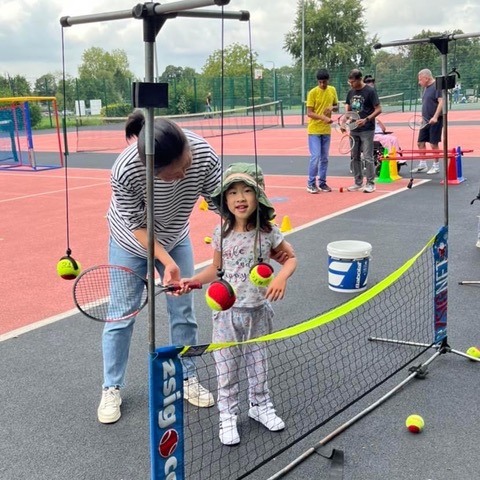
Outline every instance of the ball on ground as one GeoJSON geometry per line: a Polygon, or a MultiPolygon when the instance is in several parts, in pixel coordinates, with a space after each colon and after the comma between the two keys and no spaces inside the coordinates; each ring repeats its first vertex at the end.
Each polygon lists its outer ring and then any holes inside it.
{"type": "Polygon", "coordinates": [[[81,267],[79,263],[75,261],[72,257],[68,256],[63,256],[57,264],[57,274],[62,278],[68,280],[73,280],[79,275],[81,271],[81,267]]]}
{"type": "Polygon", "coordinates": [[[424,421],[422,417],[420,415],[414,414],[415,415],[410,415],[406,420],[406,426],[409,431],[413,433],[419,433],[423,431],[424,427],[424,421]]]}
{"type": "Polygon", "coordinates": [[[343,193],[344,189],[343,187],[340,187],[339,190],[340,193],[343,193]]]}
{"type": "Polygon", "coordinates": [[[207,244],[211,244],[212,240],[212,238],[208,236],[204,237],[204,242],[207,244]]]}
{"type": "Polygon", "coordinates": [[[272,266],[266,263],[260,263],[253,266],[250,270],[249,278],[252,283],[257,286],[261,287],[265,287],[270,284],[274,277],[274,271],[272,266]]]}
{"type": "Polygon", "coordinates": [[[480,350],[478,347],[474,346],[472,346],[465,352],[469,355],[475,358],[476,358],[480,359],[480,350]]]}
{"type": "Polygon", "coordinates": [[[207,289],[205,297],[207,305],[213,310],[218,311],[223,311],[227,310],[232,307],[236,300],[236,295],[234,290],[232,286],[227,282],[223,280],[218,280],[211,283],[207,289]]]}

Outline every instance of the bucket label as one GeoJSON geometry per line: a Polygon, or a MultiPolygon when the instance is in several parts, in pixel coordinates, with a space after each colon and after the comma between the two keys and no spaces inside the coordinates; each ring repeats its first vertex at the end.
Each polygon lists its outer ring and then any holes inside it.
{"type": "Polygon", "coordinates": [[[336,259],[329,257],[329,286],[335,288],[335,290],[356,291],[367,288],[366,287],[368,276],[369,258],[353,260],[345,259],[336,259]]]}

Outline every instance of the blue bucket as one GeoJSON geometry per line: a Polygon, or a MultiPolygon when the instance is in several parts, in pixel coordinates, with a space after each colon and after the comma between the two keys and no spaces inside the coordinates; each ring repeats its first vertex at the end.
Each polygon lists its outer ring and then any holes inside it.
{"type": "Polygon", "coordinates": [[[349,240],[330,242],[327,246],[328,258],[328,274],[329,288],[334,291],[349,293],[355,293],[365,290],[367,286],[369,263],[372,246],[369,242],[349,240]]]}

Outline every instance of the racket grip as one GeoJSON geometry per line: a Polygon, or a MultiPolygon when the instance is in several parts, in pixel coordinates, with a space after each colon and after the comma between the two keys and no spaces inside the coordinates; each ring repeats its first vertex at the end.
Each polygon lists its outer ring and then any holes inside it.
{"type": "MultiPolygon", "coordinates": [[[[190,282],[192,283],[187,283],[186,286],[191,289],[202,289],[202,284],[199,282],[190,282]]],[[[181,289],[181,286],[178,284],[172,284],[167,287],[167,289],[168,291],[173,292],[177,291],[181,289]]]]}

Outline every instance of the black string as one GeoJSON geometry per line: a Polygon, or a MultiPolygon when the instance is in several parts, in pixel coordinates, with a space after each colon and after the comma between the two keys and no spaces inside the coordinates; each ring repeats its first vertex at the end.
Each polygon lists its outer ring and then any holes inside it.
{"type": "Polygon", "coordinates": [[[221,193],[220,200],[220,263],[217,270],[217,275],[220,280],[222,279],[224,274],[223,265],[223,246],[225,223],[223,214],[224,208],[223,180],[224,164],[224,97],[225,71],[225,26],[224,7],[222,4],[221,9],[221,65],[220,106],[221,110],[220,117],[220,150],[221,172],[220,189],[221,193]]]}
{"type": "Polygon", "coordinates": [[[249,19],[248,23],[249,41],[250,78],[251,90],[251,95],[253,134],[254,154],[255,174],[257,203],[255,232],[254,249],[254,256],[260,264],[263,261],[260,228],[260,188],[258,180],[258,153],[257,146],[255,101],[254,76],[254,68],[253,59],[252,42],[251,23],[249,19]],[[257,255],[257,242],[259,247],[258,256],[257,255]]]}
{"type": "Polygon", "coordinates": [[[66,255],[70,257],[71,253],[70,242],[70,230],[69,207],[69,195],[68,172],[68,158],[69,154],[68,149],[67,131],[66,120],[66,79],[65,56],[65,48],[64,27],[61,28],[61,44],[62,66],[62,76],[63,84],[62,89],[64,105],[63,108],[63,125],[62,125],[64,141],[64,167],[65,173],[64,177],[65,183],[65,199],[66,221],[66,255]]]}

